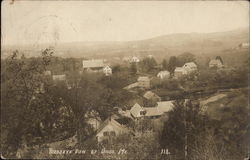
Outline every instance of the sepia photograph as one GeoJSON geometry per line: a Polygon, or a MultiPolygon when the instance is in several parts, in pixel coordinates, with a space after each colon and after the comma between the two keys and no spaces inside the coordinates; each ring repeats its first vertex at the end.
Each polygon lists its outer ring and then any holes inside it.
{"type": "Polygon", "coordinates": [[[172,0],[168,1],[114,0],[33,0],[3,0],[1,6],[1,159],[83,159],[104,160],[108,159],[153,160],[250,160],[250,104],[249,95],[250,47],[249,20],[250,16],[249,1],[245,0],[219,1],[182,1],[172,0]]]}

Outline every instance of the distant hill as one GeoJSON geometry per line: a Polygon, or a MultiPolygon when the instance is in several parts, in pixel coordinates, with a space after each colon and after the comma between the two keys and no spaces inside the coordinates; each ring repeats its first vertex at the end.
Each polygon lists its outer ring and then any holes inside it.
{"type": "MultiPolygon", "coordinates": [[[[165,35],[149,39],[136,41],[118,42],[74,42],[64,43],[60,44],[55,47],[55,55],[62,57],[89,57],[93,58],[100,57],[105,58],[114,57],[119,57],[133,55],[138,55],[142,56],[150,54],[155,56],[159,58],[159,59],[173,55],[178,55],[184,52],[190,52],[196,55],[208,54],[212,54],[219,53],[226,50],[230,50],[236,47],[243,42],[249,42],[249,28],[242,28],[236,30],[224,32],[210,33],[185,33],[165,35]]],[[[44,44],[38,47],[34,45],[18,46],[3,46],[2,52],[2,56],[4,56],[12,50],[15,49],[25,52],[30,56],[36,56],[40,54],[41,48],[45,48],[49,46],[49,44],[44,44]]]]}

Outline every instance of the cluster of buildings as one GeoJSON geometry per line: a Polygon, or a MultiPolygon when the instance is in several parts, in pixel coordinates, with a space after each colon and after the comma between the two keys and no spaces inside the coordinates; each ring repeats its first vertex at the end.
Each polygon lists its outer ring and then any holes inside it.
{"type": "Polygon", "coordinates": [[[159,101],[156,106],[152,107],[143,107],[137,103],[130,109],[131,116],[135,119],[137,120],[143,118],[150,118],[150,119],[154,118],[158,118],[162,116],[163,114],[168,112],[172,110],[174,107],[173,101],[159,101]]]}
{"type": "MultiPolygon", "coordinates": [[[[87,123],[93,128],[95,132],[95,136],[98,142],[100,142],[108,138],[125,133],[132,133],[131,128],[128,127],[127,122],[131,120],[136,121],[147,118],[152,119],[159,118],[173,109],[174,105],[173,101],[161,101],[161,97],[149,90],[151,86],[150,83],[151,78],[147,76],[139,76],[136,82],[123,88],[129,90],[135,88],[141,88],[147,90],[143,95],[144,98],[152,102],[157,105],[150,107],[144,107],[136,102],[130,110],[118,112],[118,114],[113,115],[107,119],[103,123],[98,114],[94,111],[87,113],[85,118],[88,119],[87,123]]],[[[109,65],[105,64],[104,60],[83,60],[82,63],[83,66],[82,71],[103,73],[107,76],[112,75],[112,70],[109,65]]],[[[198,70],[197,65],[193,62],[188,62],[181,67],[177,67],[174,71],[174,78],[179,78],[184,75],[187,75],[194,72],[198,70]]],[[[214,67],[221,68],[223,67],[223,63],[220,59],[216,58],[209,62],[209,67],[212,68],[214,67]]],[[[158,72],[157,76],[160,79],[169,79],[171,76],[169,71],[166,70],[158,72]]],[[[62,81],[66,80],[66,74],[60,75],[52,75],[52,78],[55,81],[62,81]]],[[[139,58],[134,56],[129,59],[128,58],[129,62],[140,62],[139,58]]],[[[51,76],[51,71],[47,71],[43,74],[51,76]]]]}
{"type": "MultiPolygon", "coordinates": [[[[102,121],[96,119],[94,123],[91,120],[91,124],[88,120],[88,123],[92,125],[96,132],[95,136],[98,142],[100,142],[106,139],[112,138],[118,135],[125,134],[134,134],[134,130],[128,126],[130,120],[135,122],[144,119],[156,119],[167,113],[172,110],[173,110],[174,106],[174,105],[173,101],[159,101],[156,106],[150,107],[144,107],[136,103],[133,106],[130,110],[122,111],[117,115],[117,114],[113,115],[108,118],[103,122],[100,122],[102,121]],[[98,123],[98,128],[95,128],[97,123],[98,123]]],[[[158,100],[160,99],[155,99],[158,100]]]]}
{"type": "MultiPolygon", "coordinates": [[[[182,67],[176,67],[174,71],[174,78],[179,78],[183,76],[184,75],[188,75],[188,74],[196,72],[198,69],[197,65],[193,62],[187,62],[189,63],[185,63],[182,67]]],[[[209,68],[215,68],[220,69],[224,67],[224,65],[221,59],[217,57],[214,59],[212,59],[209,63],[209,68]]],[[[169,79],[171,74],[170,73],[170,72],[166,70],[164,71],[160,71],[157,75],[158,78],[163,79],[169,79]]]]}
{"type": "MultiPolygon", "coordinates": [[[[136,82],[123,88],[129,90],[135,88],[142,88],[148,90],[143,95],[144,98],[152,102],[155,102],[156,105],[152,107],[145,107],[139,104],[140,103],[135,103],[130,110],[118,112],[120,116],[114,115],[102,122],[96,119],[94,122],[90,122],[94,127],[96,131],[96,139],[100,142],[108,138],[125,133],[129,133],[134,132],[124,123],[122,119],[129,119],[133,121],[137,121],[141,119],[156,119],[169,112],[175,107],[173,101],[161,101],[161,97],[149,90],[150,88],[150,78],[146,76],[139,76],[136,82]]],[[[177,78],[198,71],[197,65],[193,62],[189,62],[180,67],[176,67],[174,73],[174,77],[177,78]]],[[[216,58],[209,61],[209,67],[212,68],[214,67],[219,68],[223,68],[223,63],[221,59],[216,58]]],[[[170,71],[160,71],[156,76],[161,79],[166,79],[170,78],[170,71]]]]}
{"type": "MultiPolygon", "coordinates": [[[[82,74],[83,71],[90,72],[97,72],[102,73],[107,76],[113,75],[112,74],[112,69],[109,65],[105,64],[104,60],[83,60],[82,63],[83,66],[79,73],[82,74]]],[[[53,81],[66,81],[67,79],[67,78],[66,74],[51,74],[53,73],[49,70],[46,70],[44,73],[45,76],[51,76],[53,81]]]]}

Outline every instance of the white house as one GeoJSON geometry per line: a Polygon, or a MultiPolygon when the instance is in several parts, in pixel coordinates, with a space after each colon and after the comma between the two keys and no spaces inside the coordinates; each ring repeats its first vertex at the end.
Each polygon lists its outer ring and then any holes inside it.
{"type": "Polygon", "coordinates": [[[157,75],[158,78],[163,79],[168,79],[170,76],[170,72],[168,71],[160,71],[157,75]]]}
{"type": "Polygon", "coordinates": [[[250,46],[250,44],[248,43],[242,43],[238,46],[241,48],[249,48],[250,46]]]}
{"type": "Polygon", "coordinates": [[[131,116],[134,118],[140,118],[144,116],[145,114],[145,109],[144,111],[143,107],[141,107],[137,102],[130,110],[131,116]]]}
{"type": "Polygon", "coordinates": [[[174,74],[175,78],[178,78],[184,75],[190,74],[191,73],[195,71],[197,71],[197,65],[193,62],[187,62],[189,63],[185,63],[182,67],[176,67],[175,72],[174,70],[174,74]]]}
{"type": "Polygon", "coordinates": [[[128,133],[129,132],[128,128],[123,125],[122,125],[115,120],[111,118],[109,118],[103,122],[97,131],[96,137],[98,142],[100,142],[106,139],[108,139],[124,133],[128,133]]]}
{"type": "Polygon", "coordinates": [[[140,60],[137,56],[133,56],[130,60],[130,63],[134,63],[132,62],[136,63],[140,62],[140,60]]]}
{"type": "Polygon", "coordinates": [[[176,67],[174,71],[174,77],[177,78],[181,77],[181,76],[189,74],[188,73],[188,71],[182,67],[176,67]]]}
{"type": "Polygon", "coordinates": [[[193,62],[187,62],[189,63],[185,63],[182,68],[183,68],[189,72],[187,73],[190,73],[197,70],[197,65],[193,62]]]}
{"type": "Polygon", "coordinates": [[[105,66],[103,69],[104,74],[107,76],[112,75],[112,70],[109,66],[105,66]]]}

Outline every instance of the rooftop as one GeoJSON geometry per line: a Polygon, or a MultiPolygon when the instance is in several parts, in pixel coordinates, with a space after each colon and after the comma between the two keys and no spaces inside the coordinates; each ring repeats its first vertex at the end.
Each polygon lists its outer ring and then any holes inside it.
{"type": "Polygon", "coordinates": [[[140,113],[141,110],[142,112],[143,108],[144,107],[142,107],[137,103],[130,109],[130,113],[135,117],[137,117],[138,113],[140,113]]]}
{"type": "Polygon", "coordinates": [[[197,65],[193,62],[189,62],[187,63],[184,64],[183,68],[184,66],[194,68],[192,67],[197,67],[197,65]]]}
{"type": "Polygon", "coordinates": [[[104,61],[102,60],[83,60],[82,64],[83,62],[83,68],[95,68],[104,67],[104,61]]]}
{"type": "Polygon", "coordinates": [[[150,81],[150,79],[148,77],[144,76],[142,78],[142,76],[138,78],[138,81],[150,81]]]}
{"type": "Polygon", "coordinates": [[[163,112],[167,112],[171,111],[174,107],[173,101],[160,101],[162,102],[157,102],[157,106],[159,110],[159,111],[163,112]]]}
{"type": "Polygon", "coordinates": [[[157,108],[159,107],[145,107],[144,110],[145,108],[146,112],[145,116],[150,116],[148,117],[153,116],[159,116],[163,114],[163,112],[162,112],[157,108]]]}

